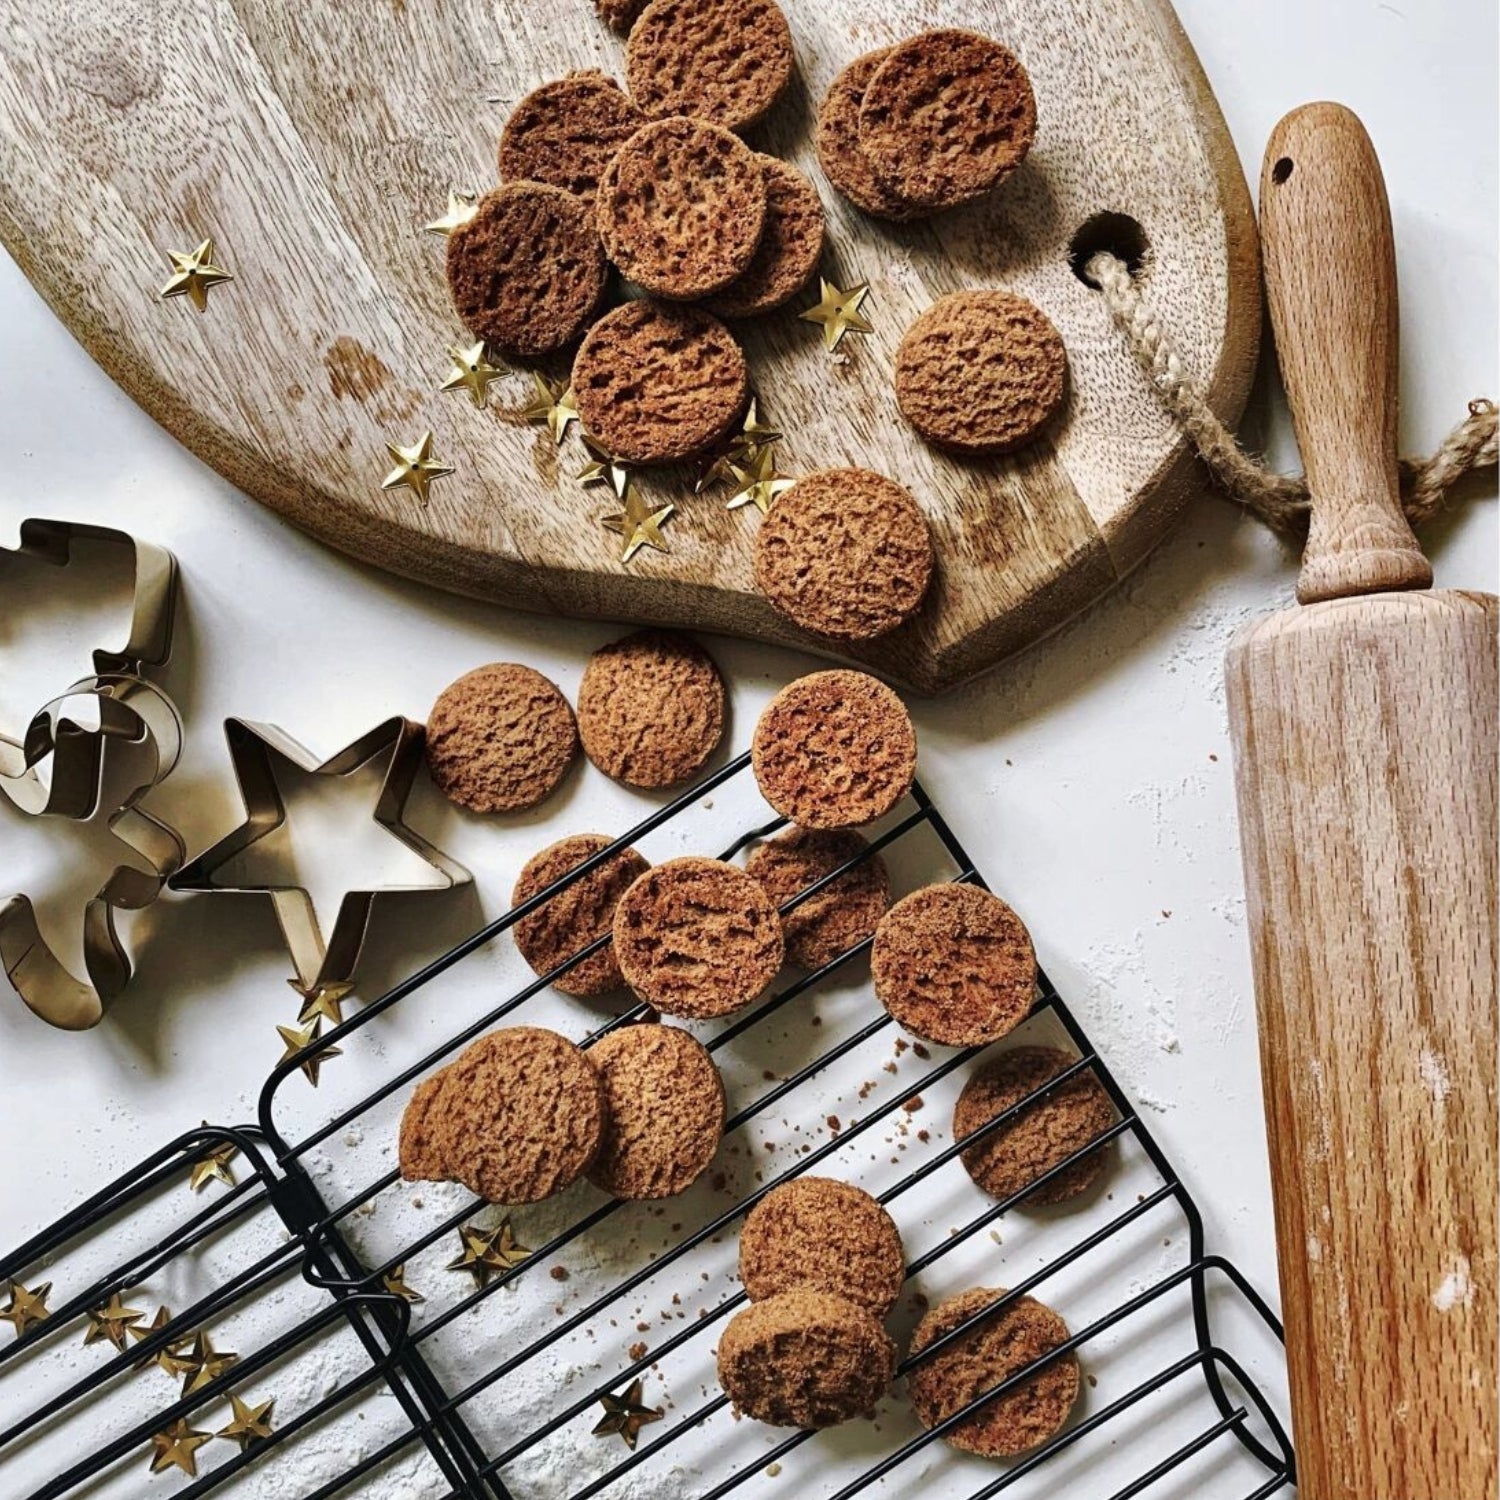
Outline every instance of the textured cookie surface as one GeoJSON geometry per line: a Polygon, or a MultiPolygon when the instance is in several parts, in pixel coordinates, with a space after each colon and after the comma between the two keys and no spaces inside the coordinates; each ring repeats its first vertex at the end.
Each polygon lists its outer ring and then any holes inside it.
{"type": "Polygon", "coordinates": [[[783,961],[784,945],[780,919],[764,889],[743,871],[726,863],[694,856],[670,860],[645,873],[628,889],[616,911],[613,943],[625,979],[639,996],[665,1014],[700,1019],[725,1015],[754,1000],[775,976],[783,961]]]}
{"type": "Polygon", "coordinates": [[[927,522],[912,496],[901,485],[868,469],[845,468],[820,471],[799,480],[778,498],[757,533],[754,564],[756,583],[775,607],[805,629],[836,640],[869,640],[885,634],[913,616],[920,606],[932,577],[933,551],[927,522]]]}
{"type": "MultiPolygon", "coordinates": [[[[537,975],[547,973],[601,935],[612,931],[614,910],[627,887],[649,867],[646,859],[629,847],[575,881],[512,928],[517,948],[537,975]]],[[[584,833],[559,840],[530,858],[519,874],[512,893],[513,907],[530,898],[612,843],[608,836],[584,833]]],[[[573,966],[553,982],[557,989],[574,996],[595,997],[623,987],[623,980],[610,943],[573,966]]]]}
{"type": "Polygon", "coordinates": [[[435,784],[454,802],[478,813],[512,811],[536,805],[558,786],[578,752],[578,734],[572,709],[556,686],[531,668],[515,663],[497,663],[470,671],[443,691],[429,715],[426,737],[426,759],[435,784]]]}
{"type": "Polygon", "coordinates": [[[856,58],[836,76],[818,112],[815,139],[816,150],[822,170],[836,190],[866,213],[890,221],[907,221],[926,215],[930,210],[905,200],[881,179],[859,139],[859,113],[869,82],[891,49],[881,48],[856,58]]]}
{"type": "Polygon", "coordinates": [[[895,1367],[895,1346],[873,1315],[860,1305],[818,1289],[799,1288],[757,1302],[737,1313],[723,1332],[718,1349],[718,1371],[722,1388],[742,1413],[771,1425],[810,1428],[828,1427],[871,1411],[890,1383],[895,1367]]]}
{"type": "Polygon", "coordinates": [[[627,278],[660,297],[679,299],[699,298],[726,287],[749,267],[761,237],[768,207],[764,174],[756,154],[729,131],[700,120],[670,117],[647,124],[624,143],[605,169],[595,201],[598,228],[609,258],[627,278]]]}
{"type": "MultiPolygon", "coordinates": [[[[1032,1298],[1023,1296],[994,1318],[978,1326],[908,1373],[908,1391],[914,1412],[928,1429],[1069,1338],[1067,1327],[1054,1311],[1032,1298]]],[[[1017,1455],[1047,1440],[1064,1425],[1080,1390],[1077,1358],[1066,1354],[945,1433],[945,1440],[958,1449],[990,1458],[1017,1455]]],[[[973,1288],[948,1300],[926,1314],[914,1333],[910,1354],[914,1356],[1005,1293],[1000,1289],[973,1288]]]]}
{"type": "Polygon", "coordinates": [[[634,23],[645,6],[645,0],[595,0],[595,8],[601,19],[612,29],[622,36],[628,36],[634,23]]]}
{"type": "Polygon", "coordinates": [[[461,320],[473,333],[507,354],[530,356],[554,351],[578,340],[597,311],[604,293],[606,272],[604,254],[587,205],[572,194],[540,182],[508,182],[483,196],[472,219],[448,235],[446,271],[454,306],[461,320]]]}
{"type": "Polygon", "coordinates": [[[1024,160],[1036,133],[1036,106],[1027,72],[1015,55],[998,42],[967,30],[943,29],[922,33],[892,47],[868,82],[860,109],[859,141],[882,181],[901,199],[933,209],[957,205],[984,195],[1024,160]]]}
{"type": "Polygon", "coordinates": [[[948,1047],[992,1043],[1012,1030],[1029,1013],[1036,990],[1037,965],[1030,936],[1017,914],[1001,899],[974,886],[948,883],[925,887],[900,901],[883,917],[872,945],[871,968],[876,996],[903,1029],[948,1047]]]}
{"type": "Polygon", "coordinates": [[[702,1043],[682,1029],[661,1023],[626,1026],[603,1037],[584,1054],[599,1073],[605,1098],[607,1123],[600,1151],[589,1174],[594,1185],[624,1200],[661,1199],[684,1191],[711,1164],[722,1138],[726,1098],[718,1069],[702,1043]]]}
{"type": "Polygon", "coordinates": [[[696,117],[730,129],[739,129],[763,117],[788,83],[794,67],[793,43],[785,17],[773,0],[651,0],[632,26],[627,53],[627,83],[632,96],[646,113],[657,118],[675,115],[696,117]]]}
{"type": "Polygon", "coordinates": [[[767,214],[761,238],[747,269],[727,287],[705,300],[705,306],[722,318],[752,317],[782,307],[806,285],[820,261],[824,244],[825,216],[816,188],[799,170],[775,157],[759,156],[767,193],[767,214]]]}
{"type": "Polygon", "coordinates": [[[879,1319],[886,1315],[899,1297],[905,1274],[904,1255],[899,1233],[889,1214],[873,1197],[850,1184],[830,1178],[799,1177],[776,1188],[757,1204],[743,1225],[739,1248],[739,1272],[749,1298],[756,1302],[802,1286],[831,1293],[869,1309],[879,1319]]]}
{"type": "Polygon", "coordinates": [[[542,85],[523,98],[508,117],[500,139],[498,162],[501,181],[528,180],[549,184],[572,193],[591,206],[606,166],[627,139],[647,121],[613,80],[598,70],[583,70],[542,85]]]}
{"type": "Polygon", "coordinates": [[[895,389],[902,414],[928,441],[963,454],[988,455],[1007,453],[1028,444],[1060,409],[1065,395],[1067,359],[1061,335],[1042,311],[1024,297],[1000,291],[971,291],[945,296],[922,313],[905,333],[895,356],[895,389]]]}
{"type": "Polygon", "coordinates": [[[831,670],[800,678],[783,689],[762,712],[752,740],[752,762],[761,794],[781,814],[804,828],[845,828],[871,822],[887,813],[909,790],[916,770],[916,738],[908,715],[897,694],[873,677],[849,670],[831,670]]]}
{"type": "Polygon", "coordinates": [[[575,358],[572,380],[576,403],[586,429],[604,449],[624,462],[645,465],[675,462],[695,455],[717,443],[736,423],[748,398],[748,369],[742,350],[723,323],[696,308],[631,301],[603,317],[589,332],[575,358]]]}
{"type": "MultiPolygon", "coordinates": [[[[879,854],[872,854],[782,916],[788,959],[806,969],[817,970],[872,935],[889,904],[889,874],[879,854]]],[[[851,829],[824,830],[793,828],[756,847],[747,862],[747,870],[764,888],[779,908],[816,881],[838,869],[868,849],[868,841],[851,829]]]]}
{"type": "Polygon", "coordinates": [[[583,747],[591,762],[608,776],[628,785],[648,789],[670,787],[688,780],[701,769],[722,739],[725,717],[725,688],[717,668],[708,653],[688,636],[668,631],[640,631],[601,648],[592,654],[579,687],[578,720],[583,747]]]}

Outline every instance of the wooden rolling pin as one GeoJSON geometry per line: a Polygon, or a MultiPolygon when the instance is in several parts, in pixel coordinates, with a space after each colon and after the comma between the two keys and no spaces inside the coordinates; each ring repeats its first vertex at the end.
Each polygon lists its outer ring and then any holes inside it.
{"type": "Polygon", "coordinates": [[[1273,131],[1262,172],[1260,208],[1268,295],[1278,354],[1312,496],[1312,522],[1295,607],[1245,628],[1230,645],[1227,668],[1299,1474],[1302,1500],[1488,1500],[1496,1493],[1496,1084],[1497,598],[1487,594],[1428,590],[1432,573],[1399,507],[1395,442],[1397,305],[1391,221],[1380,166],[1361,123],[1349,110],[1324,102],[1293,111],[1273,131]]]}

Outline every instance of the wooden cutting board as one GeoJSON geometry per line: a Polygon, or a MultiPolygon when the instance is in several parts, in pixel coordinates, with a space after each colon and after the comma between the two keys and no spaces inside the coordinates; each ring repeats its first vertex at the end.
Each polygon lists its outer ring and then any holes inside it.
{"type": "MultiPolygon", "coordinates": [[[[520,371],[491,386],[487,410],[438,389],[460,330],[447,300],[440,238],[420,232],[454,189],[478,191],[493,183],[495,142],[511,105],[536,84],[574,68],[599,67],[623,78],[623,44],[596,21],[589,0],[300,0],[97,0],[84,23],[68,0],[17,0],[0,34],[0,237],[48,302],[105,369],[167,429],[250,495],[333,546],[415,579],[534,611],[684,625],[818,648],[774,613],[750,580],[755,511],[725,511],[722,494],[692,495],[691,470],[660,471],[641,480],[644,499],[677,504],[668,556],[645,550],[627,567],[600,519],[614,506],[574,478],[585,457],[575,432],[561,451],[520,417],[530,382],[520,371]],[[156,298],[177,252],[210,237],[235,282],[212,292],[207,313],[156,298]],[[389,442],[411,444],[430,427],[437,455],[457,468],[422,509],[408,490],[381,492],[389,442]]],[[[786,433],[778,464],[791,475],[851,462],[881,469],[914,491],[935,529],[940,575],[920,618],[858,657],[916,690],[941,691],[1037,639],[1112,586],[1159,540],[1200,478],[1099,302],[1069,267],[1069,242],[1099,214],[1127,215],[1144,231],[1151,299],[1226,422],[1237,421],[1253,374],[1260,318],[1254,219],[1238,159],[1199,65],[1166,0],[786,0],[801,77],[751,143],[792,160],[817,181],[830,216],[826,273],[844,285],[867,279],[874,332],[830,358],[795,308],[741,327],[763,415],[786,433]],[[1037,145],[1023,168],[993,199],[912,227],[878,225],[833,193],[817,170],[811,140],[816,105],[839,69],[860,52],[944,23],[970,26],[1007,41],[1031,70],[1040,113],[1037,145]],[[953,461],[930,450],[902,422],[892,394],[892,354],[906,326],[939,294],[971,286],[1008,286],[1036,300],[1063,331],[1072,364],[1068,411],[1047,440],[1011,460],[953,461]]]]}

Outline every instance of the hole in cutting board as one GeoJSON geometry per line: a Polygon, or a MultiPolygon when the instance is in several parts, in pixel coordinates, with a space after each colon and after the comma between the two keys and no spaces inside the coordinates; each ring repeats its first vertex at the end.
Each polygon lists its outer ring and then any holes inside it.
{"type": "Polygon", "coordinates": [[[1087,263],[1098,252],[1107,252],[1124,261],[1133,279],[1142,274],[1150,249],[1150,243],[1140,223],[1129,215],[1111,211],[1104,211],[1091,216],[1076,230],[1069,243],[1069,262],[1075,276],[1086,285],[1096,289],[1098,284],[1086,272],[1087,263]]]}
{"type": "Polygon", "coordinates": [[[1273,182],[1277,185],[1285,183],[1292,174],[1294,167],[1292,159],[1288,157],[1281,157],[1274,163],[1271,174],[1273,182]]]}

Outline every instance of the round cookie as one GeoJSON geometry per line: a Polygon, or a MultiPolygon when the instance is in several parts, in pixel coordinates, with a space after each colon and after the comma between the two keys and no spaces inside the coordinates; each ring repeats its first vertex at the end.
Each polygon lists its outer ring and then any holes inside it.
{"type": "Polygon", "coordinates": [[[766,313],[784,305],[806,285],[821,259],[824,242],[825,219],[821,201],[812,183],[798,169],[776,158],[759,155],[767,196],[767,214],[761,238],[747,269],[727,287],[706,299],[704,305],[721,318],[744,318],[766,313]]]}
{"type": "MultiPolygon", "coordinates": [[[[881,855],[874,853],[782,916],[788,959],[807,970],[817,970],[872,936],[889,903],[889,877],[881,855]]],[[[794,827],[755,848],[747,862],[747,872],[763,886],[778,908],[817,881],[869,849],[867,841],[854,830],[815,830],[794,827]]]]}
{"type": "Polygon", "coordinates": [[[871,1411],[893,1379],[896,1355],[894,1344],[874,1316],[860,1305],[818,1289],[798,1288],[753,1304],[737,1313],[725,1329],[716,1352],[720,1385],[740,1412],[770,1425],[809,1428],[829,1427],[871,1411]]]}
{"type": "Polygon", "coordinates": [[[765,115],[789,82],[795,61],[792,39],[784,14],[772,0],[651,0],[632,26],[627,52],[627,84],[634,100],[650,117],[690,116],[737,131],[765,115]]]}
{"type": "Polygon", "coordinates": [[[754,562],[756,584],[779,611],[806,630],[834,640],[863,641],[887,634],[917,613],[932,578],[933,550],[927,521],[911,495],[901,485],[868,469],[826,469],[802,478],[778,498],[757,533],[754,562]]]}
{"type": "MultiPolygon", "coordinates": [[[[907,1373],[908,1395],[918,1420],[929,1429],[1069,1338],[1067,1326],[1054,1311],[1031,1297],[1021,1297],[993,1318],[979,1325],[907,1373]]],[[[1020,1454],[1051,1438],[1065,1423],[1076,1400],[1080,1384],[1078,1362],[1070,1352],[947,1431],[943,1438],[956,1449],[986,1457],[1001,1458],[1020,1454]]],[[[913,1357],[1004,1294],[1002,1289],[973,1288],[941,1303],[924,1316],[914,1333],[910,1352],[913,1357]]]]}
{"type": "Polygon", "coordinates": [[[645,0],[595,0],[595,8],[601,19],[613,30],[622,36],[628,36],[634,23],[644,8],[645,0]]]}
{"type": "Polygon", "coordinates": [[[526,180],[548,184],[570,192],[592,206],[603,172],[625,141],[647,121],[612,78],[597,70],[581,70],[542,85],[522,98],[508,118],[501,134],[497,159],[501,181],[526,180]]]}
{"type": "Polygon", "coordinates": [[[642,300],[628,302],[600,319],[585,338],[574,361],[572,383],[577,406],[586,430],[606,451],[622,462],[639,465],[664,464],[686,459],[715,445],[732,429],[749,399],[748,367],[742,350],[722,322],[692,307],[659,305],[642,300]]]}
{"type": "Polygon", "coordinates": [[[593,764],[611,778],[636,788],[655,789],[680,785],[700,771],[722,739],[725,719],[725,688],[713,659],[691,637],[670,631],[645,630],[606,645],[593,653],[582,677],[578,697],[578,724],[584,751],[593,764]]]}
{"type": "Polygon", "coordinates": [[[768,215],[765,179],[758,157],[727,129],[697,119],[669,118],[650,122],[629,138],[609,162],[600,181],[595,203],[599,234],[609,258],[627,278],[657,296],[674,299],[696,299],[725,288],[750,267],[768,215]]]}
{"type": "Polygon", "coordinates": [[[1061,335],[1042,311],[1024,297],[1001,291],[971,291],[947,295],[924,311],[909,327],[896,351],[895,388],[900,411],[922,436],[938,446],[966,455],[982,456],[1009,453],[1029,443],[1061,409],[1066,388],[1067,358],[1061,335]]]}
{"type": "Polygon", "coordinates": [[[755,999],[775,977],[783,962],[784,944],[779,914],[762,888],[741,869],[720,861],[695,856],[669,860],[638,878],[621,899],[614,918],[614,946],[623,975],[636,994],[663,1013],[696,1020],[726,1015],[755,999]]]}
{"type": "Polygon", "coordinates": [[[434,783],[452,802],[478,813],[510,812],[538,804],[558,786],[578,753],[578,736],[573,711],[557,687],[534,669],[515,663],[497,663],[474,669],[446,688],[433,705],[426,727],[426,759],[434,783]]]}
{"type": "Polygon", "coordinates": [[[1037,966],[1029,933],[1015,912],[1003,900],[975,886],[950,883],[928,886],[900,900],[881,921],[872,946],[871,969],[876,997],[903,1029],[937,1044],[958,1047],[987,1044],[1007,1034],[1029,1014],[1036,992],[1037,966]]]}
{"type": "Polygon", "coordinates": [[[866,1308],[882,1319],[898,1300],[905,1277],[904,1252],[897,1228],[889,1214],[873,1197],[848,1183],[824,1177],[799,1177],[776,1188],[757,1204],[743,1225],[739,1247],[739,1273],[748,1296],[758,1302],[801,1286],[826,1291],[866,1308]]]}
{"type": "MultiPolygon", "coordinates": [[[[600,936],[611,931],[614,912],[620,898],[631,883],[649,868],[647,860],[629,847],[580,878],[515,924],[513,932],[517,948],[537,975],[546,974],[600,936]]],[[[521,870],[512,893],[512,906],[523,903],[613,842],[605,835],[583,834],[561,839],[531,857],[521,870]]],[[[596,997],[621,988],[624,982],[610,943],[573,966],[552,982],[563,993],[580,997],[596,997]]]]}
{"type": "MultiPolygon", "coordinates": [[[[1106,1131],[1115,1121],[1115,1111],[1098,1078],[1088,1069],[1073,1076],[1043,1099],[962,1153],[963,1164],[977,1185],[998,1199],[1009,1198],[1106,1131]]],[[[1065,1071],[1077,1060],[1065,1051],[1046,1047],[1018,1047],[990,1060],[968,1079],[955,1105],[953,1139],[965,1137],[1065,1071]]],[[[1070,1198],[1092,1186],[1107,1164],[1103,1147],[1082,1158],[1021,1200],[1023,1205],[1048,1205],[1070,1198]]]]}
{"type": "Polygon", "coordinates": [[[762,712],[752,740],[752,764],[761,793],[775,810],[802,827],[820,829],[844,828],[872,822],[887,813],[909,790],[915,775],[917,751],[915,734],[903,704],[892,690],[868,674],[848,670],[831,670],[807,675],[786,686],[762,712]]]}
{"type": "Polygon", "coordinates": [[[447,236],[446,271],[454,307],[469,331],[507,355],[534,356],[557,350],[579,339],[598,309],[604,294],[607,270],[604,253],[586,203],[562,189],[537,182],[507,182],[480,199],[473,218],[447,236]]]}
{"type": "Polygon", "coordinates": [[[918,34],[892,47],[868,81],[859,113],[859,141],[879,177],[898,198],[933,211],[980,198],[1023,162],[1036,132],[1036,104],[1025,68],[1010,50],[994,40],[963,29],[939,29],[918,34]]]}
{"type": "Polygon", "coordinates": [[[625,1026],[602,1037],[585,1054],[600,1076],[606,1103],[607,1123],[600,1152],[589,1174],[592,1183],[620,1199],[663,1199],[685,1191],[713,1161],[722,1137],[725,1115],[725,1093],[720,1074],[706,1048],[685,1030],[662,1023],[625,1026]]]}
{"type": "Polygon", "coordinates": [[[909,221],[926,215],[929,211],[902,198],[881,179],[859,139],[859,113],[869,82],[891,49],[883,48],[861,55],[845,67],[835,78],[819,110],[816,123],[815,146],[822,170],[836,190],[864,212],[887,221],[909,221]]]}

